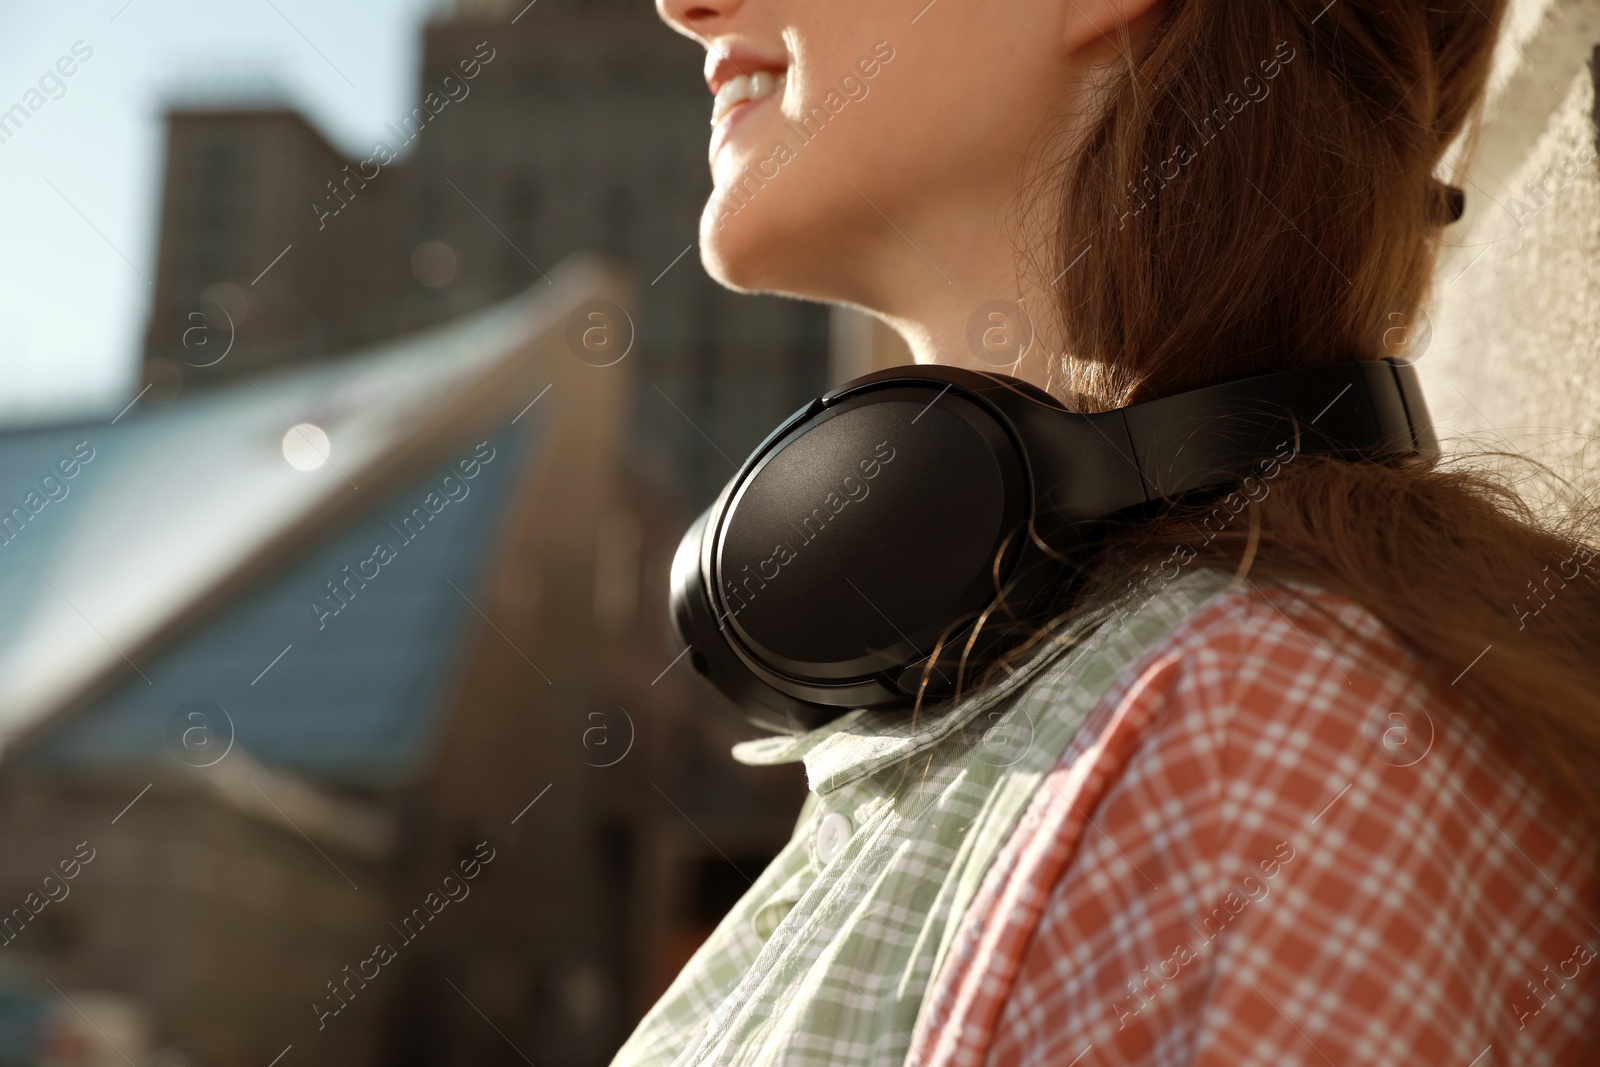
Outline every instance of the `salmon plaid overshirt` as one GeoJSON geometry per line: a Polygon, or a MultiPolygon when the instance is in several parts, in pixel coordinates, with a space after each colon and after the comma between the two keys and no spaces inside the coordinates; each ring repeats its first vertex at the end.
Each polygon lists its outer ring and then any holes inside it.
{"type": "Polygon", "coordinates": [[[1105,696],[997,856],[924,1003],[906,1062],[920,1065],[1019,1064],[1232,1067],[1591,1065],[1600,969],[1595,842],[1465,710],[1453,682],[1421,667],[1366,610],[1336,597],[1246,585],[1212,600],[1153,650],[1105,696]]]}

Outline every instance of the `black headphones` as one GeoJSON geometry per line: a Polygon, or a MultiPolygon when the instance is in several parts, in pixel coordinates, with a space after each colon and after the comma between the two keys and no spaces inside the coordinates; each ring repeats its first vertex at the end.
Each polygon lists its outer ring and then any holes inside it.
{"type": "Polygon", "coordinates": [[[1164,505],[1233,487],[1271,463],[1310,453],[1354,460],[1437,455],[1437,444],[1413,367],[1386,359],[1291,370],[1190,391],[1097,414],[1072,413],[1046,392],[1013,377],[933,365],[896,368],[861,377],[810,403],[771,433],[683,538],[671,570],[673,624],[696,672],[756,725],[780,732],[808,731],[856,707],[897,708],[955,691],[955,669],[936,648],[964,651],[969,670],[1034,632],[1067,602],[1081,565],[1114,525],[1147,518],[1164,505]]]}

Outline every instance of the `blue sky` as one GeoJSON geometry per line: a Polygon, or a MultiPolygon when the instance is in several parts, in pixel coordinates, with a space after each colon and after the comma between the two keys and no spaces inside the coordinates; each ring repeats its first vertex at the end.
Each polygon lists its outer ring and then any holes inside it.
{"type": "Polygon", "coordinates": [[[406,108],[415,93],[419,23],[440,0],[56,0],[0,7],[0,113],[18,103],[44,103],[0,148],[0,308],[0,424],[9,425],[119,407],[136,393],[137,363],[154,270],[164,104],[169,98],[218,99],[277,86],[338,144],[353,153],[406,108]],[[59,89],[47,79],[47,92],[29,97],[45,74],[80,41],[94,52],[59,89]]]}

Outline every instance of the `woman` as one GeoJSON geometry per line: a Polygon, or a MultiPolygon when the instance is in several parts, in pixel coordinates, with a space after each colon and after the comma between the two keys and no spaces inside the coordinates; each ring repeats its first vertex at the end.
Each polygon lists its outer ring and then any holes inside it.
{"type": "MultiPolygon", "coordinates": [[[[1491,475],[1464,467],[1290,457],[1213,522],[1177,506],[1102,548],[1073,620],[1000,664],[976,694],[916,716],[856,712],[802,736],[750,742],[735,754],[750,763],[805,760],[812,790],[794,837],[619,1052],[617,1063],[1461,1064],[1591,1062],[1600,939],[1593,819],[1600,808],[1600,595],[1583,529],[1541,527],[1491,475]]],[[[919,361],[1004,371],[1046,388],[1076,410],[1095,412],[1271,371],[1391,356],[1425,293],[1451,191],[1432,175],[1480,106],[1504,0],[1012,0],[1006,4],[950,0],[658,0],[663,19],[708,47],[714,192],[701,222],[705,266],[727,286],[857,305],[896,327],[919,361]]]]}

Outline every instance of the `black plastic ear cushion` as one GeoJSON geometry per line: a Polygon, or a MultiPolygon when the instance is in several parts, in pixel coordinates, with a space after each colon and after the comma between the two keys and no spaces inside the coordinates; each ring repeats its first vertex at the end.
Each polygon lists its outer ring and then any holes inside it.
{"type": "Polygon", "coordinates": [[[833,683],[893,671],[928,654],[947,619],[982,609],[992,597],[990,572],[1005,537],[1028,513],[1026,474],[1019,449],[992,414],[958,394],[936,400],[938,389],[918,383],[851,398],[816,416],[765,455],[720,514],[710,563],[714,605],[743,650],[777,672],[802,682],[833,683]],[[817,626],[817,618],[849,619],[850,626],[817,626]]]}

